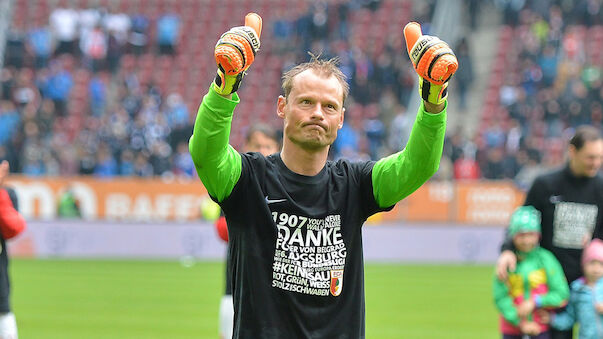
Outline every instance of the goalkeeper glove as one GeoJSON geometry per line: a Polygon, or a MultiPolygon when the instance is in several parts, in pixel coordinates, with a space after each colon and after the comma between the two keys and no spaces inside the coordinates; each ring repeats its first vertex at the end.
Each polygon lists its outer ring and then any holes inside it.
{"type": "Polygon", "coordinates": [[[427,102],[438,105],[444,103],[448,93],[447,88],[449,80],[458,68],[458,62],[456,57],[450,47],[443,41],[436,37],[422,34],[420,25],[415,22],[410,22],[405,26],[404,31],[408,53],[414,68],[419,76],[419,91],[422,98],[427,102]]]}
{"type": "Polygon", "coordinates": [[[262,25],[262,19],[257,13],[248,13],[245,18],[245,26],[241,26],[232,28],[221,36],[215,47],[214,55],[218,68],[216,77],[214,81],[213,86],[216,92],[222,95],[228,95],[237,91],[245,72],[253,62],[256,54],[260,46],[260,37],[262,25]]]}

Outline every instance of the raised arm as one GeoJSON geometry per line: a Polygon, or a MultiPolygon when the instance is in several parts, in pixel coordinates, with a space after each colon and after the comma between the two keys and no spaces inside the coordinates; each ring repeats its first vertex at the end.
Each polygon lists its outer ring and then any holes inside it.
{"type": "Polygon", "coordinates": [[[375,199],[380,207],[391,206],[411,194],[424,183],[437,171],[442,154],[446,125],[446,109],[438,114],[431,114],[426,112],[421,104],[408,142],[404,150],[377,161],[373,169],[372,176],[373,188],[375,199]]]}
{"type": "Polygon", "coordinates": [[[407,45],[407,50],[412,63],[419,77],[419,93],[423,100],[420,108],[408,142],[404,150],[378,161],[373,168],[372,180],[375,199],[380,207],[387,207],[396,203],[412,193],[430,178],[437,171],[442,154],[446,125],[446,103],[448,81],[458,68],[458,62],[454,54],[448,45],[436,37],[421,34],[420,24],[411,21],[404,29],[404,33],[407,45]]]}
{"type": "Polygon", "coordinates": [[[210,195],[219,201],[223,200],[228,197],[239,179],[241,174],[241,155],[228,144],[231,124],[234,109],[239,102],[239,98],[236,92],[246,71],[254,60],[255,54],[259,48],[259,38],[261,30],[261,19],[256,13],[249,13],[245,20],[246,26],[234,27],[221,36],[215,48],[215,57],[218,68],[216,77],[199,108],[194,127],[193,134],[189,141],[189,149],[198,174],[210,195]]]}
{"type": "Polygon", "coordinates": [[[199,177],[210,195],[220,201],[228,196],[239,179],[241,172],[241,156],[232,146],[228,144],[233,111],[240,98],[235,93],[230,100],[219,95],[211,87],[203,99],[198,111],[192,136],[189,141],[189,149],[199,177]]]}

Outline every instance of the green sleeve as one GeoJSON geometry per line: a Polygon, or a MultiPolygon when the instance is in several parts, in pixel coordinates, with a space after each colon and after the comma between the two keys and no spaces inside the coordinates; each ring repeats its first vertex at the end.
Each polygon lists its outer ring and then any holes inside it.
{"type": "Polygon", "coordinates": [[[560,264],[553,254],[547,250],[541,248],[542,256],[541,254],[547,277],[548,292],[545,294],[540,296],[538,302],[538,307],[562,307],[567,301],[570,295],[568,284],[560,264]]]}
{"type": "Polygon", "coordinates": [[[517,313],[517,310],[515,306],[509,293],[509,290],[505,283],[499,280],[495,274],[494,279],[493,288],[494,300],[496,307],[503,317],[510,323],[516,326],[519,326],[520,319],[517,313]]]}
{"type": "Polygon", "coordinates": [[[443,149],[443,145],[446,127],[446,106],[440,114],[432,114],[425,112],[423,104],[421,104],[407,144],[404,150],[391,155],[376,162],[372,172],[373,194],[379,207],[386,207],[391,206],[411,194],[430,178],[438,169],[443,149]]]}
{"type": "Polygon", "coordinates": [[[232,146],[228,144],[232,118],[234,109],[239,102],[239,98],[235,92],[231,99],[220,96],[210,87],[199,108],[195,123],[193,133],[189,141],[189,149],[199,177],[210,195],[220,201],[229,196],[240,177],[242,169],[242,163],[241,156],[232,146]]]}

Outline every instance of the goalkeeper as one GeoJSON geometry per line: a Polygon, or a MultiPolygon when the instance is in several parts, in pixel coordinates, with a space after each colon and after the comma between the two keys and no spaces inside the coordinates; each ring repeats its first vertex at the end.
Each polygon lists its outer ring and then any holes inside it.
{"type": "Polygon", "coordinates": [[[281,152],[265,157],[258,153],[239,154],[228,142],[234,111],[240,100],[236,93],[260,46],[261,20],[257,14],[248,14],[245,26],[232,28],[219,39],[215,49],[217,75],[200,105],[189,147],[199,176],[211,196],[223,209],[227,220],[230,248],[234,311],[233,338],[365,338],[364,279],[361,229],[365,220],[372,214],[387,210],[417,189],[437,171],[442,152],[446,121],[446,85],[457,68],[456,58],[448,46],[436,37],[422,36],[419,24],[411,23],[404,29],[409,54],[419,77],[422,101],[406,149],[376,162],[327,161],[329,149],[344,121],[344,103],[348,93],[348,83],[334,60],[323,60],[313,57],[311,61],[296,66],[283,75],[283,96],[278,97],[276,113],[284,122],[281,152]]]}

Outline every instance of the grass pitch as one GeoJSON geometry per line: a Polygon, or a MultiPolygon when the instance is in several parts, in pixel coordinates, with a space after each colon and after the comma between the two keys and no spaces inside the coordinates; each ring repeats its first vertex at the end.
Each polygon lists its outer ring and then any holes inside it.
{"type": "MultiPolygon", "coordinates": [[[[198,262],[188,268],[175,261],[36,260],[13,259],[10,266],[12,278],[12,306],[16,315],[21,339],[40,338],[48,339],[115,338],[133,339],[170,338],[217,338],[217,310],[223,289],[224,267],[222,262],[198,262]]],[[[367,339],[397,339],[404,338],[431,339],[448,338],[479,339],[498,338],[497,319],[491,296],[492,266],[366,264],[366,289],[367,339]]]]}

